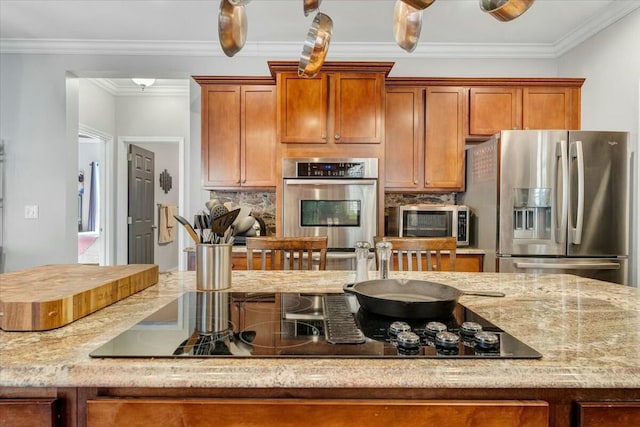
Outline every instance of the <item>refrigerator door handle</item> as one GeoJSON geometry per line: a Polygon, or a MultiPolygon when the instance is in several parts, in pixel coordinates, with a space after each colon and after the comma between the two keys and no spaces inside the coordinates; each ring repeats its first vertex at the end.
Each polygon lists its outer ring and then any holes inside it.
{"type": "Polygon", "coordinates": [[[556,243],[563,243],[568,221],[568,199],[569,191],[568,187],[569,183],[567,144],[567,140],[562,140],[556,143],[556,162],[558,162],[560,167],[558,172],[558,164],[556,164],[555,187],[558,192],[561,188],[561,194],[556,197],[556,202],[560,199],[560,218],[557,217],[558,210],[556,210],[556,224],[555,237],[556,243]],[[558,185],[559,174],[561,176],[562,182],[562,187],[558,185]]]}
{"type": "Polygon", "coordinates": [[[620,264],[612,262],[602,262],[582,263],[578,262],[574,263],[548,263],[526,262],[515,262],[516,268],[525,269],[563,269],[570,270],[568,269],[581,270],[579,269],[588,270],[620,270],[620,264]]]}
{"type": "Polygon", "coordinates": [[[584,159],[582,143],[581,141],[575,141],[570,148],[572,158],[576,158],[577,168],[577,178],[578,182],[577,195],[577,210],[575,228],[571,226],[571,243],[578,245],[581,244],[581,240],[583,224],[584,210],[584,159]]]}

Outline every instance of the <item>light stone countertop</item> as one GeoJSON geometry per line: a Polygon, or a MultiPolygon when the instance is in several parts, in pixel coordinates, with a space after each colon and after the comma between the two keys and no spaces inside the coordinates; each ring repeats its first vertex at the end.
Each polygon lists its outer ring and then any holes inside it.
{"type": "MultiPolygon", "coordinates": [[[[543,354],[539,360],[369,359],[310,358],[300,359],[255,358],[161,359],[93,359],[88,354],[186,291],[195,291],[195,272],[161,273],[160,283],[62,328],[45,332],[0,332],[0,387],[134,387],[359,388],[636,388],[640,388],[640,293],[637,289],[569,275],[550,275],[542,276],[519,274],[427,272],[423,273],[392,273],[392,277],[420,278],[448,284],[463,290],[500,290],[506,293],[506,298],[463,296],[459,301],[543,354]]],[[[341,292],[343,284],[354,281],[354,271],[288,272],[233,271],[233,291],[260,291],[341,292]]]]}

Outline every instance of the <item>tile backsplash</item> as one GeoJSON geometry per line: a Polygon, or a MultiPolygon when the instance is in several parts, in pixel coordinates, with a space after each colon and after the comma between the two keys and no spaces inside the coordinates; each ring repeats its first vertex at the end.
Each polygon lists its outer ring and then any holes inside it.
{"type": "MultiPolygon", "coordinates": [[[[271,235],[275,234],[276,226],[276,208],[275,191],[210,191],[210,199],[217,199],[222,203],[230,202],[235,205],[239,205],[251,207],[252,211],[262,217],[271,235]]],[[[408,204],[455,204],[455,197],[456,193],[430,194],[406,193],[386,193],[384,203],[385,208],[408,204]]]]}
{"type": "Polygon", "coordinates": [[[270,234],[275,234],[276,228],[275,220],[276,214],[276,200],[275,191],[210,191],[210,199],[217,199],[222,203],[230,202],[236,205],[251,207],[252,213],[255,213],[263,219],[270,234]]]}

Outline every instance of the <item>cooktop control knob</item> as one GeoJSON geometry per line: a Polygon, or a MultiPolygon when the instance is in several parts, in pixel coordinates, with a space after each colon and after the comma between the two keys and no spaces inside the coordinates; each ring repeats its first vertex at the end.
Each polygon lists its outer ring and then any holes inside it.
{"type": "Polygon", "coordinates": [[[394,321],[389,327],[389,335],[392,337],[396,337],[399,333],[404,332],[411,331],[411,327],[408,323],[401,321],[394,321]]]}
{"type": "Polygon", "coordinates": [[[416,354],[419,352],[420,344],[420,337],[416,333],[408,331],[404,331],[397,334],[397,344],[398,352],[405,354],[416,354]]]}
{"type": "Polygon", "coordinates": [[[478,332],[482,331],[482,327],[479,323],[467,321],[462,323],[459,330],[461,337],[465,340],[473,340],[475,336],[478,332]]]}
{"type": "Polygon", "coordinates": [[[435,343],[436,349],[440,354],[447,355],[454,355],[458,353],[458,344],[460,340],[459,336],[451,332],[445,331],[437,334],[435,338],[435,343]]]}
{"type": "Polygon", "coordinates": [[[424,330],[424,334],[428,344],[434,345],[435,338],[438,333],[443,332],[447,330],[447,326],[443,323],[435,321],[432,321],[427,323],[424,330]]]}
{"type": "Polygon", "coordinates": [[[499,352],[499,336],[495,333],[484,331],[480,331],[475,336],[476,350],[482,352],[488,353],[489,352],[499,352]]]}

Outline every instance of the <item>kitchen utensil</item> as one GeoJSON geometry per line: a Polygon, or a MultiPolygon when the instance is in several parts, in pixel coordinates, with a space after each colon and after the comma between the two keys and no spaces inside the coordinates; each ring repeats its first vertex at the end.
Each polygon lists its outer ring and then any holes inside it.
{"type": "Polygon", "coordinates": [[[253,227],[256,222],[255,218],[251,216],[247,216],[235,222],[234,229],[236,235],[244,235],[247,231],[253,227]]]}
{"type": "Polygon", "coordinates": [[[304,15],[307,16],[311,13],[314,12],[319,9],[320,4],[322,0],[303,0],[303,5],[304,15]]]}
{"type": "Polygon", "coordinates": [[[247,19],[244,5],[234,5],[228,0],[221,0],[218,18],[218,27],[219,41],[223,51],[227,56],[231,57],[241,50],[246,42],[247,24],[247,19]]]}
{"type": "Polygon", "coordinates": [[[211,220],[215,220],[214,219],[223,215],[229,212],[228,208],[221,204],[218,204],[213,206],[210,210],[210,214],[211,220]]]}
{"type": "Polygon", "coordinates": [[[251,0],[229,0],[230,3],[235,6],[244,6],[251,2],[251,0]]]}
{"type": "Polygon", "coordinates": [[[418,10],[424,10],[435,2],[435,0],[400,0],[402,1],[406,4],[418,10]]]}
{"type": "Polygon", "coordinates": [[[393,25],[394,37],[398,46],[408,52],[412,52],[417,46],[420,35],[422,23],[422,10],[419,10],[408,4],[403,0],[397,0],[395,5],[393,19],[393,25]]]}
{"type": "Polygon", "coordinates": [[[217,238],[221,238],[233,223],[240,211],[240,209],[238,208],[222,215],[212,220],[211,227],[212,232],[217,238]]]}
{"type": "Polygon", "coordinates": [[[427,318],[444,317],[451,314],[460,296],[465,295],[472,295],[492,297],[504,297],[505,293],[488,291],[484,292],[470,292],[462,291],[450,286],[434,282],[418,280],[394,279],[387,279],[383,280],[372,280],[351,284],[347,284],[342,288],[345,292],[355,294],[362,308],[373,313],[391,317],[404,318],[427,318]]]}
{"type": "Polygon", "coordinates": [[[480,0],[479,2],[481,11],[488,13],[496,19],[500,21],[510,21],[518,17],[530,8],[534,1],[535,0],[480,0]]]}
{"type": "Polygon", "coordinates": [[[332,35],[333,23],[331,19],[328,15],[318,12],[315,17],[309,30],[305,41],[299,62],[298,73],[299,77],[314,77],[318,73],[324,62],[328,49],[330,41],[332,35]]]}
{"type": "Polygon", "coordinates": [[[196,232],[190,223],[183,217],[179,215],[174,215],[174,217],[179,223],[183,225],[189,234],[196,244],[201,243],[197,233],[196,232]]]}

